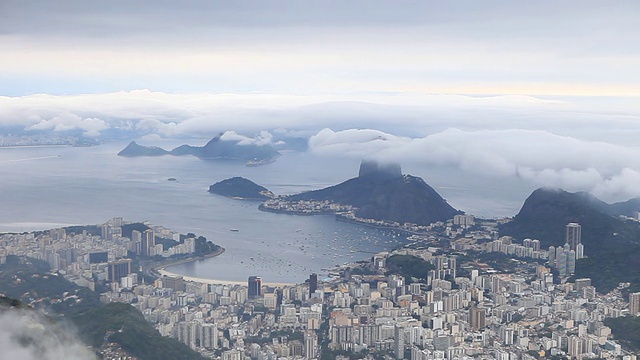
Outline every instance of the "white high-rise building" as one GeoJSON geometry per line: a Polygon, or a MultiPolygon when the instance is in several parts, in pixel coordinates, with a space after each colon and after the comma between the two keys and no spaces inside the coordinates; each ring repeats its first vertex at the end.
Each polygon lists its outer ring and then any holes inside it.
{"type": "Polygon", "coordinates": [[[580,259],[584,258],[584,245],[581,243],[576,246],[576,259],[580,259]]]}
{"type": "Polygon", "coordinates": [[[640,315],[640,292],[636,292],[638,293],[631,293],[629,296],[629,312],[630,314],[635,316],[640,315]]]}
{"type": "Polygon", "coordinates": [[[570,250],[576,250],[576,246],[581,243],[581,228],[580,224],[576,223],[570,223],[566,225],[566,243],[570,245],[570,250]]]}

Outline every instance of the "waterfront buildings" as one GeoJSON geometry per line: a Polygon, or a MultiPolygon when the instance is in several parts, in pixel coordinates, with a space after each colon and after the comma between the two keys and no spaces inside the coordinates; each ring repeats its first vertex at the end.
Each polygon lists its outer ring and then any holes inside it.
{"type": "Polygon", "coordinates": [[[251,299],[259,297],[262,295],[262,278],[258,276],[250,276],[248,279],[248,295],[251,299]]]}

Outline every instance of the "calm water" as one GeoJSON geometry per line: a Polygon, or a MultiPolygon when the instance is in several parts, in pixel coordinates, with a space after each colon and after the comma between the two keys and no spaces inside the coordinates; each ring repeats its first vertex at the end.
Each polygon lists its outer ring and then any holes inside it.
{"type": "MultiPolygon", "coordinates": [[[[221,162],[209,162],[190,157],[122,158],[115,155],[127,144],[107,144],[102,146],[85,148],[59,147],[25,148],[0,148],[0,232],[37,230],[73,224],[99,224],[119,215],[130,221],[149,221],[183,233],[193,232],[223,246],[227,251],[219,257],[173,267],[172,271],[187,275],[237,281],[244,280],[250,275],[261,275],[266,282],[290,282],[303,280],[312,272],[321,272],[322,268],[370,257],[371,253],[398,246],[404,240],[394,233],[336,221],[330,216],[306,217],[262,212],[257,209],[258,202],[238,201],[207,193],[208,185],[233,176],[244,176],[279,194],[287,194],[329,186],[357,175],[359,161],[351,159],[326,159],[307,154],[285,153],[275,164],[259,167],[246,167],[240,164],[221,162]],[[168,182],[169,177],[177,178],[178,182],[168,182]]],[[[496,217],[514,215],[533,187],[522,184],[497,184],[494,179],[476,179],[460,173],[456,169],[430,168],[408,165],[404,172],[422,177],[455,207],[477,215],[496,217]]],[[[174,143],[162,145],[170,149],[174,143]]]]}

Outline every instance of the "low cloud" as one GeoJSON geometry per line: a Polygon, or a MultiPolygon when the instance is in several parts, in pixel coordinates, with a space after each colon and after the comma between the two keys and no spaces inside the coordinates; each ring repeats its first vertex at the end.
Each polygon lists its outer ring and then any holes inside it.
{"type": "Polygon", "coordinates": [[[223,131],[231,130],[241,134],[255,134],[265,130],[278,135],[287,134],[308,137],[325,128],[344,130],[355,128],[369,128],[404,137],[421,137],[455,128],[467,130],[506,130],[510,129],[543,130],[556,134],[594,141],[635,144],[640,132],[636,125],[640,118],[640,103],[628,99],[540,98],[525,96],[499,96],[477,97],[458,95],[431,95],[423,93],[308,95],[238,94],[169,94],[144,90],[137,91],[67,96],[35,95],[16,97],[0,97],[0,127],[56,131],[81,131],[90,136],[107,133],[128,134],[134,138],[156,133],[164,138],[186,137],[209,138],[223,131]]]}
{"type": "Polygon", "coordinates": [[[34,311],[26,311],[10,310],[0,312],[0,347],[3,359],[40,360],[57,360],[61,359],[74,360],[89,360],[96,359],[95,355],[66,330],[61,329],[59,325],[53,323],[48,319],[34,311]]]}
{"type": "Polygon", "coordinates": [[[108,128],[107,124],[103,120],[96,118],[83,118],[75,114],[68,113],[64,113],[49,119],[42,119],[37,123],[27,127],[26,130],[52,130],[55,132],[60,132],[77,130],[81,130],[85,136],[96,137],[100,135],[100,132],[108,128]]]}
{"type": "Polygon", "coordinates": [[[266,131],[261,131],[257,136],[253,137],[249,137],[242,135],[238,134],[234,131],[227,131],[223,133],[220,139],[223,141],[236,141],[240,145],[254,145],[261,146],[265,145],[272,144],[273,136],[270,132],[266,131]]]}
{"type": "Polygon", "coordinates": [[[603,142],[583,140],[542,131],[512,129],[504,130],[465,131],[458,129],[450,129],[420,138],[399,137],[370,129],[354,129],[342,131],[324,129],[311,137],[309,142],[310,150],[317,154],[331,156],[371,157],[386,161],[408,162],[427,165],[454,166],[468,173],[497,178],[517,177],[539,185],[558,186],[572,191],[585,190],[606,198],[620,198],[640,196],[640,189],[636,186],[640,178],[640,148],[619,146],[603,142]]]}

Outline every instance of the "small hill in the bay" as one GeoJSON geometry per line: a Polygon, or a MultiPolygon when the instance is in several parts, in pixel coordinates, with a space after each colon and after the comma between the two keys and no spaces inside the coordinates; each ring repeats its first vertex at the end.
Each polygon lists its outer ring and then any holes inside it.
{"type": "Polygon", "coordinates": [[[315,200],[320,201],[327,200],[342,204],[354,206],[358,209],[355,214],[359,217],[403,223],[407,222],[422,225],[428,225],[434,222],[448,220],[461,213],[452,207],[430,186],[421,178],[409,175],[402,175],[400,166],[396,164],[382,164],[371,161],[363,161],[360,167],[359,176],[348,180],[337,185],[322,189],[303,193],[287,197],[288,200],[315,200]]]}
{"type": "Polygon", "coordinates": [[[267,189],[245,178],[239,177],[234,177],[216,183],[210,186],[208,191],[215,194],[235,198],[254,200],[266,200],[274,197],[274,194],[267,189]]]}
{"type": "Polygon", "coordinates": [[[156,146],[142,146],[133,141],[124,149],[118,153],[118,156],[134,157],[137,156],[152,156],[171,155],[178,156],[191,155],[206,160],[219,160],[244,161],[247,165],[252,166],[267,164],[272,162],[281,155],[271,144],[246,144],[239,140],[223,140],[221,134],[212,139],[202,147],[198,146],[184,145],[179,146],[170,151],[168,151],[156,146]]]}
{"type": "Polygon", "coordinates": [[[168,154],[169,152],[159,147],[155,146],[143,146],[138,144],[134,141],[132,141],[122,150],[116,155],[126,157],[149,156],[160,156],[168,154]]]}
{"type": "Polygon", "coordinates": [[[519,238],[535,238],[540,240],[543,247],[562,245],[565,241],[567,224],[572,222],[579,223],[582,228],[582,242],[585,246],[585,253],[588,254],[605,249],[612,250],[625,247],[629,244],[636,243],[640,237],[640,227],[637,222],[626,221],[618,216],[631,211],[633,207],[633,202],[629,202],[614,204],[605,203],[589,193],[583,192],[572,193],[556,188],[538,188],[525,201],[520,211],[511,222],[503,225],[500,230],[501,235],[509,235],[519,238]]]}

